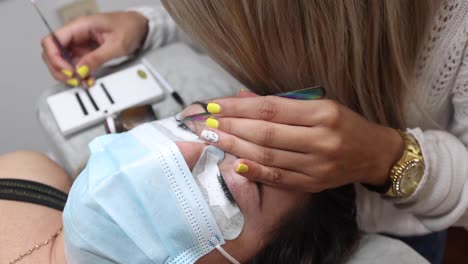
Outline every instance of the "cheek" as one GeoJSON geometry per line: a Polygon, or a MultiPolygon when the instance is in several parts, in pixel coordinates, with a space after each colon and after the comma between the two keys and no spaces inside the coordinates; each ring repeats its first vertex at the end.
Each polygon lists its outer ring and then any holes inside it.
{"type": "Polygon", "coordinates": [[[237,240],[242,241],[242,248],[248,248],[254,252],[253,256],[271,242],[275,233],[275,228],[270,225],[265,223],[265,219],[260,215],[253,214],[246,218],[245,219],[244,227],[240,235],[237,240]]]}
{"type": "Polygon", "coordinates": [[[271,187],[265,187],[265,192],[264,199],[265,201],[263,209],[265,214],[269,216],[265,219],[273,225],[278,225],[288,215],[293,211],[300,210],[303,208],[306,203],[310,201],[310,194],[305,194],[297,192],[282,190],[275,189],[270,191],[268,189],[271,187]]]}

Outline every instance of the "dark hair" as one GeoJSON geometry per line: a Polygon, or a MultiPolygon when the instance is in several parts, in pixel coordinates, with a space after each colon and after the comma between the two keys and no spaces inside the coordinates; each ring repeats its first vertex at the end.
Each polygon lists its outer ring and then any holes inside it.
{"type": "Polygon", "coordinates": [[[312,263],[329,264],[344,263],[353,252],[360,235],[356,219],[355,192],[353,184],[334,189],[330,189],[316,194],[311,194],[308,203],[302,208],[293,212],[286,218],[275,232],[275,236],[272,242],[267,245],[254,259],[252,263],[256,264],[271,263],[294,263],[307,264],[312,263]]]}

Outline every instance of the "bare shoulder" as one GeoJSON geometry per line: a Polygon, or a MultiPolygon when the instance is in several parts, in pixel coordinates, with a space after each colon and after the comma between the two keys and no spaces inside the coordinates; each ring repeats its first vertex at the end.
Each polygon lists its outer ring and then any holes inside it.
{"type": "Polygon", "coordinates": [[[20,151],[2,155],[0,157],[0,179],[5,178],[13,178],[33,181],[45,184],[65,192],[68,193],[72,182],[70,178],[61,167],[45,155],[41,153],[25,151],[20,151]]]}
{"type": "MultiPolygon", "coordinates": [[[[0,246],[0,263],[8,263],[38,244],[45,241],[59,230],[62,226],[62,212],[43,206],[23,202],[0,200],[0,246]]],[[[68,193],[71,185],[71,181],[65,171],[53,161],[43,154],[32,152],[13,152],[15,153],[5,154],[0,156],[0,179],[18,179],[34,181],[48,185],[64,192],[68,193]]],[[[63,252],[63,238],[60,236],[57,240],[42,247],[31,255],[24,258],[20,263],[64,263],[60,258],[64,261],[63,252]]]]}

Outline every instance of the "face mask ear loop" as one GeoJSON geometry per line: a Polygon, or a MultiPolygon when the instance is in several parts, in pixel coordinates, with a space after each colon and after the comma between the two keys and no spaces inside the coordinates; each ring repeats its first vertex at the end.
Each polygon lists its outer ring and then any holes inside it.
{"type": "Polygon", "coordinates": [[[233,264],[242,264],[238,261],[222,248],[220,244],[221,240],[217,235],[215,235],[209,239],[209,244],[217,250],[228,260],[233,264]]]}
{"type": "Polygon", "coordinates": [[[116,127],[114,119],[112,116],[108,116],[106,119],[106,128],[108,129],[108,133],[112,134],[116,133],[116,127]]]}
{"type": "Polygon", "coordinates": [[[228,253],[219,245],[219,244],[214,247],[228,260],[233,264],[240,264],[240,262],[238,261],[228,253]]]}

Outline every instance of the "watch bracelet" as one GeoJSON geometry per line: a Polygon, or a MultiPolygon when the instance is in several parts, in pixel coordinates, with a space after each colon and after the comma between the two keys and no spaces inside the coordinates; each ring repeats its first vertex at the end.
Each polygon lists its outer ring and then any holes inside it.
{"type": "Polygon", "coordinates": [[[404,141],[405,146],[405,150],[407,150],[413,153],[414,154],[422,156],[422,152],[419,143],[415,137],[411,134],[398,129],[397,130],[397,131],[403,139],[404,141]]]}
{"type": "Polygon", "coordinates": [[[401,167],[409,165],[408,162],[412,164],[412,161],[407,161],[401,166],[397,166],[403,156],[405,151],[409,151],[414,154],[422,156],[422,154],[419,146],[419,142],[410,134],[403,131],[399,129],[396,129],[399,134],[404,141],[405,147],[399,160],[394,164],[390,170],[390,173],[386,181],[383,185],[378,186],[369,184],[362,183],[363,186],[370,191],[379,193],[385,195],[392,191],[397,195],[396,191],[393,187],[393,182],[399,183],[402,176],[403,171],[401,167]],[[418,148],[409,148],[412,146],[416,146],[418,148]]]}
{"type": "Polygon", "coordinates": [[[403,138],[405,147],[404,151],[398,162],[394,165],[390,171],[389,180],[390,178],[391,186],[389,189],[384,195],[388,197],[395,198],[403,198],[409,196],[401,192],[400,185],[401,181],[404,176],[404,173],[408,167],[416,165],[417,159],[412,159],[402,162],[402,158],[407,155],[414,155],[420,157],[419,161],[424,165],[424,160],[421,149],[419,143],[414,136],[409,133],[405,132],[401,130],[397,130],[401,137],[403,138]],[[412,154],[405,154],[405,151],[410,153],[412,154]]]}

